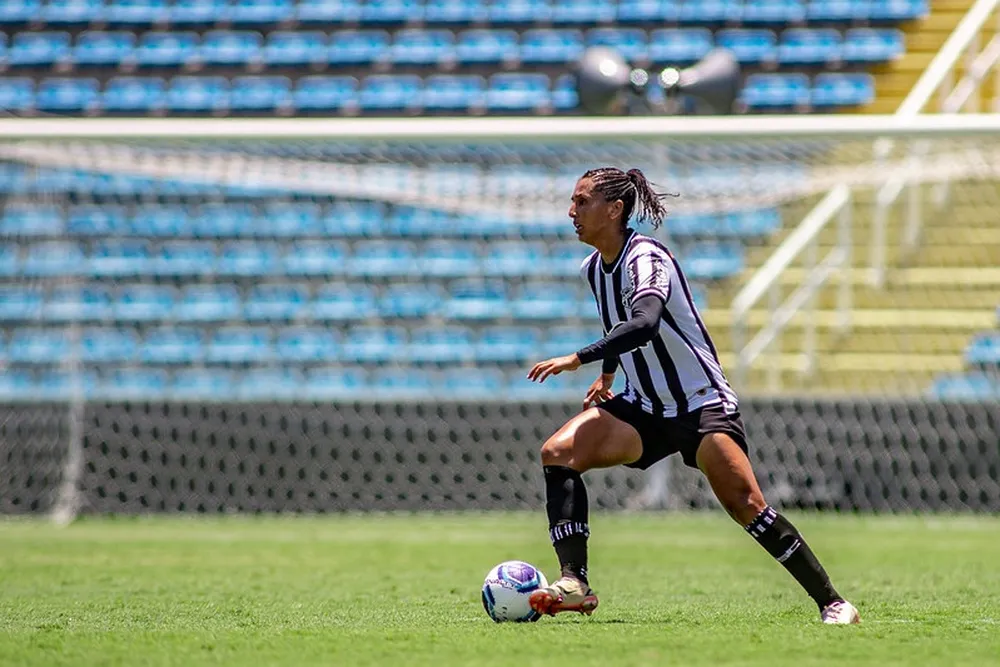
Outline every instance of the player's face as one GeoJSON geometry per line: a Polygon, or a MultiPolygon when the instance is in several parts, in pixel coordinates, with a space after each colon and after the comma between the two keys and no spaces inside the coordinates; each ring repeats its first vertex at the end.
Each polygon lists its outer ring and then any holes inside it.
{"type": "Polygon", "coordinates": [[[620,227],[619,221],[621,213],[622,202],[618,199],[614,202],[608,202],[601,193],[595,190],[593,181],[589,178],[581,178],[577,183],[571,199],[571,203],[568,213],[573,222],[579,240],[592,246],[596,240],[603,237],[611,228],[616,229],[620,227]]]}

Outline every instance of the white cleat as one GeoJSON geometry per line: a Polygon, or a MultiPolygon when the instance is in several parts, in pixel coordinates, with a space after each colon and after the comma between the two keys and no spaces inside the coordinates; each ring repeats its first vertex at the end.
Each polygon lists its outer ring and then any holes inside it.
{"type": "Polygon", "coordinates": [[[860,623],[860,616],[858,610],[850,603],[844,600],[840,600],[827,605],[821,612],[821,619],[824,624],[856,624],[860,623]]]}

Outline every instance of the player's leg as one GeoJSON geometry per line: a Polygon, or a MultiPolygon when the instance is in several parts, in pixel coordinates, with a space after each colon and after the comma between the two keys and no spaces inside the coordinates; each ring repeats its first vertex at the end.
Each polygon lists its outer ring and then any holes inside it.
{"type": "Polygon", "coordinates": [[[833,587],[826,572],[798,530],[784,517],[766,504],[746,453],[730,436],[723,433],[710,433],[702,438],[696,457],[698,466],[705,475],[718,499],[730,516],[748,531],[760,545],[787,569],[819,606],[824,622],[839,623],[852,623],[860,621],[856,609],[842,598],[833,587]]]}
{"type": "Polygon", "coordinates": [[[602,409],[590,408],[570,420],[545,442],[540,451],[545,480],[546,503],[551,539],[561,567],[561,577],[549,587],[531,596],[532,607],[541,613],[553,614],[562,611],[578,611],[589,613],[597,606],[597,599],[589,587],[587,572],[587,543],[589,536],[589,506],[586,488],[581,473],[592,469],[609,467],[634,462],[642,455],[641,439],[636,429],[602,409]]]}

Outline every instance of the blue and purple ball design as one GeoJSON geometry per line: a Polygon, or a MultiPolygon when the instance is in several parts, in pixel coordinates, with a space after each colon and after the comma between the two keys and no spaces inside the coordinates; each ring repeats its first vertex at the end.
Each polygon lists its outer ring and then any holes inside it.
{"type": "Polygon", "coordinates": [[[549,584],[542,572],[530,564],[522,561],[506,561],[493,568],[486,576],[482,590],[482,603],[488,615],[497,623],[510,621],[515,622],[531,622],[536,621],[541,617],[530,608],[529,597],[532,592],[549,584]]]}

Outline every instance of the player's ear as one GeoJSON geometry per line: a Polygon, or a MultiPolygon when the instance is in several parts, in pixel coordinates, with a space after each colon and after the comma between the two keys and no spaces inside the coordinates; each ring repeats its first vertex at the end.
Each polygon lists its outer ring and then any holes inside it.
{"type": "Polygon", "coordinates": [[[609,214],[611,218],[617,220],[621,223],[621,217],[623,213],[624,203],[620,198],[610,203],[609,214]]]}

